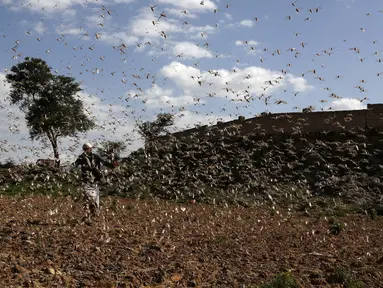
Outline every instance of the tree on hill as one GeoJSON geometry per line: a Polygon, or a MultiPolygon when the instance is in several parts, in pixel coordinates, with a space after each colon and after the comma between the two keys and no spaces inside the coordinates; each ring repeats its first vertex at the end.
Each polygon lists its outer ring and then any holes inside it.
{"type": "Polygon", "coordinates": [[[163,134],[168,132],[168,127],[172,126],[174,123],[174,115],[173,115],[169,113],[159,113],[154,121],[149,121],[137,124],[137,126],[138,132],[145,142],[145,146],[151,143],[155,138],[163,134]]]}
{"type": "Polygon", "coordinates": [[[109,160],[109,161],[113,161],[115,160],[117,161],[121,159],[121,154],[126,150],[127,146],[123,141],[104,141],[101,143],[101,147],[97,148],[97,152],[100,156],[109,160]]]}
{"type": "Polygon", "coordinates": [[[72,77],[52,74],[51,69],[44,60],[37,58],[32,58],[26,57],[25,61],[13,66],[10,71],[6,76],[7,82],[11,84],[11,90],[9,94],[11,104],[19,106],[20,110],[24,112],[27,126],[28,127],[31,140],[49,140],[52,146],[57,167],[60,165],[58,141],[59,137],[77,137],[78,132],[83,133],[94,128],[95,124],[84,112],[84,106],[82,101],[76,97],[78,93],[82,91],[78,82],[72,77]]]}
{"type": "Polygon", "coordinates": [[[15,162],[10,158],[7,158],[4,162],[0,162],[0,168],[12,168],[16,166],[15,162]]]}

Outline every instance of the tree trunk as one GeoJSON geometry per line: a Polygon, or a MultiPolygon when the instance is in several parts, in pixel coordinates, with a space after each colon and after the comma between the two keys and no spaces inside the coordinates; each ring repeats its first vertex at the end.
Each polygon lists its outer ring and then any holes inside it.
{"type": "Polygon", "coordinates": [[[55,162],[55,167],[58,168],[60,167],[59,151],[58,150],[57,138],[54,134],[53,131],[49,131],[48,136],[49,139],[52,145],[53,150],[54,154],[55,162]]]}
{"type": "Polygon", "coordinates": [[[53,145],[53,146],[55,161],[55,167],[58,168],[60,167],[60,162],[58,149],[57,144],[57,140],[55,145],[53,145]]]}

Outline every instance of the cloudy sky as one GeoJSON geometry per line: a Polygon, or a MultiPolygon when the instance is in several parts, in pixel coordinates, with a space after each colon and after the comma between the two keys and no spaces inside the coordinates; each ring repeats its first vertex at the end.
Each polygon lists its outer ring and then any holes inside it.
{"type": "Polygon", "coordinates": [[[10,157],[17,161],[31,161],[52,156],[50,147],[38,142],[32,143],[28,138],[28,130],[24,122],[24,115],[15,107],[10,106],[7,101],[8,86],[2,82],[8,69],[28,56],[44,58],[55,73],[73,76],[82,84],[83,91],[80,96],[86,104],[88,111],[102,128],[92,131],[78,139],[61,139],[61,148],[64,160],[71,160],[81,152],[81,144],[85,141],[96,142],[101,139],[130,141],[129,151],[137,149],[142,143],[134,129],[137,121],[152,120],[160,111],[171,112],[177,116],[174,130],[190,128],[197,124],[212,124],[219,120],[229,120],[242,115],[250,118],[263,111],[276,112],[298,111],[311,105],[317,109],[364,109],[367,103],[379,103],[383,71],[382,42],[383,7],[378,0],[304,0],[293,1],[277,0],[260,1],[248,0],[86,0],[0,0],[1,37],[0,72],[0,116],[3,120],[0,161],[10,157]]]}

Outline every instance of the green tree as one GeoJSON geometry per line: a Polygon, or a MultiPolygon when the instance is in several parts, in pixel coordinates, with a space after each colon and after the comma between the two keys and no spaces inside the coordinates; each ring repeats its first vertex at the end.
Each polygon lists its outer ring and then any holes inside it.
{"type": "Polygon", "coordinates": [[[168,127],[172,126],[174,123],[174,115],[173,115],[169,113],[159,113],[154,121],[150,121],[144,122],[137,124],[137,128],[140,135],[144,140],[146,145],[150,143],[157,137],[163,134],[168,132],[168,127]]]}
{"type": "Polygon", "coordinates": [[[94,128],[95,124],[84,112],[83,102],[75,96],[82,91],[78,82],[72,77],[51,74],[51,69],[44,60],[37,58],[32,58],[26,57],[25,61],[13,66],[10,71],[6,76],[7,82],[11,84],[10,99],[10,103],[18,106],[24,113],[31,140],[49,140],[53,149],[56,165],[60,165],[58,141],[59,137],[77,137],[78,132],[84,133],[94,128]]]}
{"type": "Polygon", "coordinates": [[[103,141],[100,145],[102,146],[98,148],[97,149],[97,153],[104,158],[108,159],[111,161],[117,160],[117,161],[121,159],[121,154],[126,150],[127,146],[123,141],[103,141]]]}

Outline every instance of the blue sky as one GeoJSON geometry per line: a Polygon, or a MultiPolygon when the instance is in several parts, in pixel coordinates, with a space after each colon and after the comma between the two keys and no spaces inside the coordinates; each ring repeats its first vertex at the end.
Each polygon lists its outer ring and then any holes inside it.
{"type": "MultiPolygon", "coordinates": [[[[56,73],[73,76],[82,83],[84,90],[81,96],[101,128],[77,139],[62,139],[62,150],[66,157],[80,152],[78,147],[84,140],[97,141],[101,138],[114,139],[131,139],[131,151],[142,145],[134,131],[135,121],[150,120],[159,112],[165,111],[177,114],[175,129],[182,129],[199,124],[213,123],[219,119],[228,120],[243,115],[249,118],[262,111],[279,112],[297,111],[312,104],[317,109],[361,109],[368,103],[382,103],[380,95],[383,72],[383,55],[381,29],[383,21],[382,5],[376,0],[365,1],[351,0],[295,1],[273,0],[204,1],[196,0],[153,0],[149,1],[119,0],[38,0],[23,1],[0,0],[1,38],[0,78],[4,78],[7,69],[28,56],[44,58],[56,73]],[[332,92],[340,98],[329,97],[332,92]],[[365,88],[362,93],[357,86],[365,88]],[[266,106],[264,98],[269,98],[266,106]]],[[[10,87],[0,87],[1,115],[8,125],[1,130],[6,136],[8,150],[15,145],[24,145],[29,152],[22,154],[14,152],[15,156],[28,160],[47,156],[51,148],[41,149],[41,143],[30,143],[24,139],[28,134],[21,112],[7,104],[5,96],[10,87]]],[[[12,155],[4,152],[0,158],[12,155]]]]}

